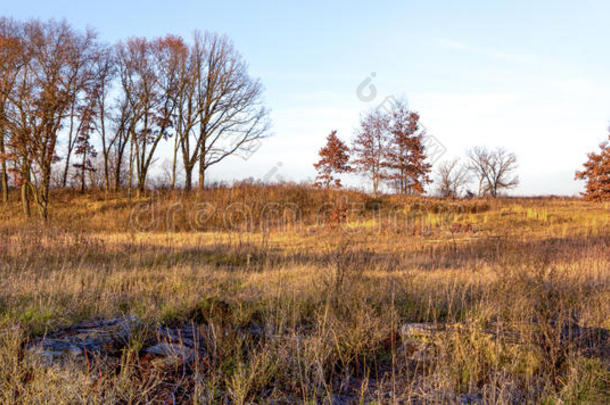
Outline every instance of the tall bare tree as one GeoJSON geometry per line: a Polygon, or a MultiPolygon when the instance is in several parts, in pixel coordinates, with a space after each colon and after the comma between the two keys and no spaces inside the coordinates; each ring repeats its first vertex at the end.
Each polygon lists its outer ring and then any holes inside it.
{"type": "Polygon", "coordinates": [[[484,147],[476,147],[468,151],[469,165],[470,169],[475,175],[479,181],[479,196],[489,194],[495,198],[501,190],[515,188],[519,183],[519,179],[515,172],[518,168],[517,158],[514,153],[510,153],[501,148],[490,150],[484,147]]]}
{"type": "Polygon", "coordinates": [[[113,188],[115,192],[119,191],[124,182],[125,168],[125,154],[130,143],[130,130],[132,127],[133,114],[131,113],[130,104],[127,98],[122,95],[116,102],[116,108],[112,108],[108,113],[110,126],[113,132],[113,137],[108,147],[109,151],[106,157],[109,168],[112,173],[113,188]]]}
{"type": "Polygon", "coordinates": [[[437,187],[439,196],[445,198],[458,198],[463,191],[465,186],[470,182],[470,174],[467,166],[462,164],[459,159],[452,159],[454,160],[445,161],[440,164],[437,170],[437,187]]]}
{"type": "Polygon", "coordinates": [[[111,151],[116,142],[120,142],[120,138],[124,131],[120,131],[124,128],[121,118],[125,116],[120,114],[117,129],[113,134],[111,128],[110,121],[112,117],[113,107],[109,98],[113,83],[117,73],[116,62],[112,48],[106,46],[100,45],[96,50],[92,66],[95,84],[92,103],[93,101],[97,108],[97,114],[93,114],[93,119],[91,123],[93,131],[97,133],[100,139],[103,164],[103,182],[105,191],[110,191],[110,169],[111,171],[110,159],[111,151]]]}
{"type": "Polygon", "coordinates": [[[181,51],[182,40],[178,37],[166,36],[167,37],[149,41],[143,38],[134,38],[117,46],[117,52],[122,91],[127,103],[127,111],[131,114],[127,119],[131,145],[130,160],[130,174],[135,164],[138,195],[145,189],[147,175],[153,161],[156,150],[161,140],[169,138],[172,134],[176,95],[178,84],[176,53],[181,51]]]}
{"type": "Polygon", "coordinates": [[[192,190],[192,174],[195,166],[199,161],[201,145],[203,141],[200,129],[201,119],[206,106],[204,102],[206,89],[203,85],[203,77],[206,57],[205,50],[205,40],[199,33],[195,33],[193,42],[189,48],[189,52],[180,72],[181,76],[181,85],[178,92],[176,129],[177,141],[174,151],[175,155],[172,164],[172,187],[175,187],[176,177],[176,157],[179,149],[185,174],[185,190],[192,190]]]}
{"type": "Polygon", "coordinates": [[[247,66],[228,38],[214,33],[206,33],[203,37],[203,54],[205,58],[201,67],[198,99],[200,115],[198,127],[199,188],[203,189],[205,185],[205,172],[209,167],[222,161],[227,157],[241,152],[248,156],[257,149],[259,141],[268,134],[270,124],[267,110],[264,106],[262,98],[263,88],[260,81],[249,76],[247,72],[247,66]]]}

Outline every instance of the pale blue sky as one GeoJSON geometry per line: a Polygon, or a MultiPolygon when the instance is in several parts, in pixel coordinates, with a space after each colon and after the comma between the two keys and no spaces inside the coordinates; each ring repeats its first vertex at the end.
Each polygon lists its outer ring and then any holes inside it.
{"type": "Polygon", "coordinates": [[[247,161],[231,159],[212,169],[212,179],[262,178],[281,161],[273,176],[299,181],[315,176],[312,164],[330,129],[338,129],[340,137],[350,139],[361,112],[378,104],[387,96],[406,96],[411,108],[420,112],[424,126],[448,148],[445,157],[462,156],[467,148],[474,145],[503,146],[519,155],[521,185],[513,194],[575,194],[582,188],[572,177],[591,151],[606,137],[610,114],[610,53],[606,47],[610,38],[610,3],[606,1],[368,1],[319,1],[299,2],[265,1],[41,1],[2,1],[0,14],[17,18],[66,19],[78,28],[94,27],[106,42],[133,36],[154,36],[172,32],[188,37],[193,30],[210,30],[228,34],[250,65],[250,72],[261,79],[266,89],[265,98],[270,108],[274,135],[247,161]],[[356,96],[356,87],[373,72],[377,98],[367,104],[356,96]]]}

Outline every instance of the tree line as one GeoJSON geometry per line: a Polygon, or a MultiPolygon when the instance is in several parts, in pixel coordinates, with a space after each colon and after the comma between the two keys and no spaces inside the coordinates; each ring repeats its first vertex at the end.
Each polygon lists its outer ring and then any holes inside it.
{"type": "MultiPolygon", "coordinates": [[[[424,140],[427,133],[421,122],[420,115],[408,108],[406,102],[399,100],[386,110],[374,109],[362,115],[350,146],[339,138],[336,130],[330,133],[325,144],[319,151],[320,160],[313,165],[317,171],[316,184],[321,187],[341,187],[340,174],[356,173],[368,179],[374,195],[378,194],[383,183],[401,195],[417,195],[425,193],[427,185],[433,183],[432,166],[429,162],[424,140]]],[[[483,147],[476,147],[468,150],[465,163],[457,159],[439,163],[436,172],[436,194],[441,197],[482,196],[489,195],[495,197],[503,190],[516,187],[519,183],[519,178],[515,174],[518,168],[516,155],[502,148],[490,149],[483,147]],[[476,179],[477,189],[476,193],[466,189],[476,179]]]]}
{"type": "MultiPolygon", "coordinates": [[[[25,215],[30,217],[32,204],[46,220],[53,181],[60,186],[77,183],[83,192],[95,174],[106,191],[125,189],[138,195],[144,191],[161,144],[167,142],[171,149],[170,187],[177,187],[179,169],[184,173],[184,188],[191,191],[196,180],[199,188],[204,188],[207,169],[234,154],[253,150],[260,139],[268,135],[270,120],[262,99],[262,83],[248,74],[246,63],[227,37],[214,33],[195,32],[189,40],[173,35],[151,38],[135,37],[113,44],[101,42],[94,30],[78,31],[65,22],[31,20],[25,22],[0,17],[0,189],[2,201],[7,202],[10,190],[18,191],[25,215]]],[[[386,110],[372,110],[363,115],[349,147],[332,131],[320,153],[320,160],[314,165],[318,172],[317,185],[339,187],[341,173],[357,173],[369,179],[374,195],[385,185],[404,195],[424,193],[433,180],[424,140],[426,133],[419,114],[409,109],[405,102],[399,101],[386,110]]],[[[501,148],[491,149],[477,147],[469,150],[465,159],[441,162],[435,173],[436,193],[443,197],[496,195],[518,184],[516,156],[501,148]]],[[[587,180],[586,198],[600,200],[608,197],[608,144],[603,144],[601,153],[590,155],[584,170],[577,173],[577,178],[587,180]]]]}
{"type": "Polygon", "coordinates": [[[43,218],[47,219],[52,175],[59,174],[62,187],[75,178],[84,191],[87,177],[95,170],[102,170],[103,188],[108,191],[125,188],[139,195],[144,189],[161,142],[170,142],[172,150],[171,186],[176,188],[178,164],[184,171],[184,188],[191,191],[197,170],[199,188],[204,188],[206,171],[230,155],[253,148],[259,140],[267,135],[270,123],[268,111],[263,104],[261,82],[248,74],[246,63],[227,37],[214,33],[195,32],[189,42],[175,34],[151,39],[136,36],[114,44],[104,44],[93,30],[78,31],[65,22],[35,20],[22,22],[0,17],[0,184],[3,201],[8,201],[9,189],[19,189],[25,215],[29,216],[33,203],[43,218]],[[101,169],[94,167],[93,158],[102,157],[101,169]]]}

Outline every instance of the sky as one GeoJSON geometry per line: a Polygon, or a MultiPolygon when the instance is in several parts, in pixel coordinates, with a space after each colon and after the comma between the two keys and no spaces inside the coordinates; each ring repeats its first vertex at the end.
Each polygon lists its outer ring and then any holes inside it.
{"type": "MultiPolygon", "coordinates": [[[[271,110],[272,136],[264,140],[255,154],[246,159],[233,157],[210,169],[210,180],[258,179],[303,181],[315,178],[313,165],[329,131],[336,129],[340,137],[349,142],[358,124],[360,114],[383,103],[389,97],[406,99],[410,108],[420,113],[422,123],[446,153],[435,158],[437,162],[456,157],[463,158],[467,149],[474,146],[502,147],[518,155],[520,184],[511,195],[576,195],[584,186],[574,180],[574,172],[582,166],[588,152],[594,151],[607,136],[610,119],[610,52],[606,49],[610,33],[610,2],[604,1],[359,1],[159,1],[107,0],[98,2],[57,0],[1,1],[0,14],[22,20],[32,18],[66,20],[77,28],[94,27],[103,41],[112,42],[134,36],[156,37],[170,32],[189,38],[195,30],[226,33],[247,62],[251,76],[260,78],[265,88],[265,103],[271,110]]],[[[363,182],[352,177],[346,181],[353,186],[363,182]]]]}

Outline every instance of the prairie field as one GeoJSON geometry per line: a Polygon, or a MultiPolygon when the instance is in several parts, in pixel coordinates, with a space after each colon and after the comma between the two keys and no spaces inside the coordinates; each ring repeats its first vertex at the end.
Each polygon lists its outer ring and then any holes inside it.
{"type": "Polygon", "coordinates": [[[608,403],[610,397],[610,204],[586,202],[575,198],[514,198],[447,200],[421,197],[372,196],[354,191],[325,191],[304,186],[239,184],[233,187],[214,187],[198,193],[160,191],[137,198],[121,194],[54,192],[48,223],[23,219],[17,195],[0,212],[0,403],[290,403],[608,403]],[[48,336],[58,337],[80,322],[130,317],[137,320],[118,350],[66,356],[50,361],[31,348],[48,336]],[[161,362],[144,349],[159,339],[159,329],[185,330],[192,330],[195,357],[161,362]]]}

